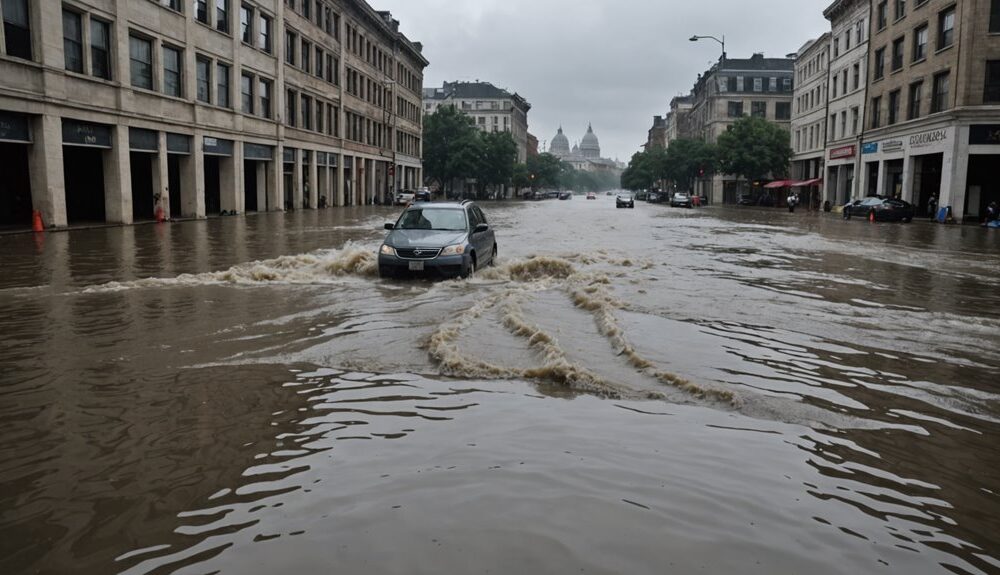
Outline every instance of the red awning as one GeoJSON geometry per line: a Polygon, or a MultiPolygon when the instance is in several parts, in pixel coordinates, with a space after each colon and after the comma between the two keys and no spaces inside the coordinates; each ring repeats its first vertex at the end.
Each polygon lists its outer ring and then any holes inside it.
{"type": "Polygon", "coordinates": [[[770,189],[776,188],[789,187],[795,184],[795,180],[780,180],[778,181],[770,182],[762,187],[770,189]]]}
{"type": "Polygon", "coordinates": [[[823,179],[821,178],[812,179],[803,181],[798,181],[791,184],[791,187],[809,187],[818,185],[823,183],[823,179]]]}

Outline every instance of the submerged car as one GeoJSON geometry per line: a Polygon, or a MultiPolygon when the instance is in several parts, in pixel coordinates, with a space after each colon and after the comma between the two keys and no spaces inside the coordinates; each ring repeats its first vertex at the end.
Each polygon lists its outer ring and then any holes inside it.
{"type": "Polygon", "coordinates": [[[690,195],[684,192],[677,192],[672,195],[670,199],[670,207],[679,207],[692,208],[693,204],[692,199],[690,195]]]}
{"type": "Polygon", "coordinates": [[[388,278],[412,275],[427,277],[471,277],[482,265],[494,265],[498,250],[494,230],[489,226],[485,215],[477,205],[469,200],[458,203],[424,203],[414,204],[407,208],[395,223],[386,223],[384,227],[390,231],[379,251],[378,263],[380,277],[388,278]]]}
{"type": "Polygon", "coordinates": [[[635,199],[633,195],[628,193],[621,193],[616,198],[616,208],[634,208],[635,199]]]}
{"type": "Polygon", "coordinates": [[[901,221],[908,224],[913,219],[915,212],[913,205],[905,201],[899,199],[871,196],[845,205],[843,209],[843,218],[848,219],[855,217],[862,217],[874,221],[901,221]]]}
{"type": "Polygon", "coordinates": [[[571,200],[573,195],[572,192],[566,191],[559,193],[558,198],[560,200],[571,200]]]}

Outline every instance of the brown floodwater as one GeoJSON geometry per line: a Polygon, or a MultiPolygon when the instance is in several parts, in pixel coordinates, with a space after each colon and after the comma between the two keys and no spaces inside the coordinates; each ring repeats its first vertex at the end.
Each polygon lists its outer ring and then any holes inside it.
{"type": "Polygon", "coordinates": [[[379,281],[373,262],[391,208],[353,208],[0,237],[0,573],[248,574],[291,573],[999,573],[1000,555],[1000,232],[975,227],[847,222],[832,215],[724,208],[685,210],[639,203],[634,210],[615,210],[612,199],[483,205],[499,237],[500,264],[465,282],[379,281]]]}

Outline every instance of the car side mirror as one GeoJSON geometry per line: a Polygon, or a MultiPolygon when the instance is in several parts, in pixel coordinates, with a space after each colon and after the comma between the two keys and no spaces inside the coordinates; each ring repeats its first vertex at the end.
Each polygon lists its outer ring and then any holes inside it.
{"type": "Polygon", "coordinates": [[[395,228],[395,224],[393,223],[385,223],[384,225],[384,229],[389,230],[394,230],[395,228]]]}
{"type": "Polygon", "coordinates": [[[474,233],[479,233],[484,232],[489,230],[489,225],[485,223],[479,223],[481,224],[477,224],[474,230],[474,233]]]}

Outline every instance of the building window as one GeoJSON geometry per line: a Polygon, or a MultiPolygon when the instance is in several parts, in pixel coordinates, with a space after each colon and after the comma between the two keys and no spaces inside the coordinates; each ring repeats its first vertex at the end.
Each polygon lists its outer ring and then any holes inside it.
{"type": "Polygon", "coordinates": [[[860,118],[860,111],[859,107],[853,107],[852,110],[852,135],[856,135],[858,133],[860,118]]]}
{"type": "Polygon", "coordinates": [[[920,112],[922,96],[922,89],[923,83],[921,80],[910,85],[909,89],[908,116],[909,121],[920,117],[920,112]]]}
{"type": "Polygon", "coordinates": [[[285,121],[287,125],[294,127],[296,126],[296,105],[298,96],[296,92],[292,90],[288,90],[286,94],[286,114],[285,121]]]}
{"type": "Polygon", "coordinates": [[[211,61],[199,56],[196,60],[196,100],[206,103],[211,103],[211,61]]]}
{"type": "Polygon", "coordinates": [[[301,44],[301,68],[308,73],[311,73],[311,63],[312,45],[307,41],[303,40],[301,44]]]}
{"type": "Polygon", "coordinates": [[[260,116],[269,119],[272,117],[272,85],[269,80],[261,79],[259,81],[260,105],[260,116]]]}
{"type": "Polygon", "coordinates": [[[758,77],[753,79],[753,92],[763,92],[763,79],[758,77]]]}
{"type": "Polygon", "coordinates": [[[884,65],[885,47],[876,50],[874,56],[874,79],[877,80],[884,78],[884,65]]]}
{"type": "Polygon", "coordinates": [[[927,53],[926,49],[928,40],[928,26],[925,24],[915,30],[914,35],[912,61],[915,62],[922,60],[926,57],[927,53]]]}
{"type": "Polygon", "coordinates": [[[840,52],[839,48],[840,44],[839,41],[839,37],[833,39],[833,54],[834,58],[840,57],[839,56],[840,52]]]}
{"type": "Polygon", "coordinates": [[[272,33],[272,22],[271,18],[262,14],[259,19],[258,40],[258,49],[270,54],[272,51],[271,31],[272,33]]]}
{"type": "Polygon", "coordinates": [[[846,137],[847,133],[847,111],[845,110],[841,112],[841,126],[840,131],[842,137],[846,137]]]}
{"type": "Polygon", "coordinates": [[[844,48],[845,52],[849,51],[851,47],[851,31],[847,30],[844,35],[844,44],[845,44],[844,48]]]}
{"type": "Polygon", "coordinates": [[[111,80],[110,50],[110,24],[103,21],[91,18],[90,23],[91,75],[108,80],[111,80]]]}
{"type": "Polygon", "coordinates": [[[215,25],[217,30],[229,34],[229,0],[216,0],[216,14],[215,25]]]}
{"type": "Polygon", "coordinates": [[[217,105],[226,108],[231,108],[230,97],[230,68],[227,64],[216,63],[216,97],[217,105]]]}
{"type": "Polygon", "coordinates": [[[899,120],[900,90],[896,90],[889,93],[888,106],[888,118],[887,125],[894,125],[899,120]]]}
{"type": "Polygon", "coordinates": [[[179,50],[164,45],[162,49],[163,67],[163,93],[170,96],[178,97],[182,97],[181,70],[181,55],[179,50]]]}
{"type": "Polygon", "coordinates": [[[777,78],[773,77],[771,77],[770,79],[769,77],[768,87],[768,91],[771,92],[777,92],[777,78]]]}
{"type": "Polygon", "coordinates": [[[905,10],[906,0],[895,0],[895,19],[898,20],[905,16],[905,10]]]}
{"type": "Polygon", "coordinates": [[[3,23],[5,44],[4,48],[7,55],[28,60],[32,60],[32,44],[28,6],[28,0],[2,0],[3,23]]]}
{"type": "Polygon", "coordinates": [[[853,66],[853,77],[852,86],[854,90],[858,90],[860,83],[860,64],[856,62],[853,66]]]}
{"type": "Polygon", "coordinates": [[[307,130],[312,130],[312,98],[303,94],[301,98],[302,129],[307,130]]]}
{"type": "Polygon", "coordinates": [[[728,101],[728,116],[731,118],[737,118],[743,116],[743,102],[728,101]]]}
{"type": "Polygon", "coordinates": [[[253,90],[254,86],[254,77],[244,72],[241,76],[241,109],[244,114],[254,114],[254,94],[253,90]]]}
{"type": "Polygon", "coordinates": [[[782,91],[785,92],[791,92],[792,90],[792,82],[791,78],[783,78],[782,81],[782,91]]]}
{"type": "Polygon", "coordinates": [[[984,103],[1000,103],[1000,60],[991,60],[986,62],[986,75],[984,97],[984,103]]]}
{"type": "Polygon", "coordinates": [[[877,29],[880,31],[886,28],[887,24],[888,16],[888,0],[882,0],[877,7],[877,29]]]}
{"type": "Polygon", "coordinates": [[[129,41],[130,49],[130,61],[131,83],[132,86],[149,90],[153,89],[152,54],[152,45],[150,41],[145,39],[130,35],[129,41]]]}
{"type": "Polygon", "coordinates": [[[955,7],[952,6],[939,14],[938,23],[939,23],[938,44],[937,46],[938,50],[951,46],[954,41],[955,7]]]}
{"type": "Polygon", "coordinates": [[[325,104],[318,100],[316,102],[316,131],[321,133],[325,133],[326,127],[324,120],[325,119],[324,114],[325,104]]]}
{"type": "Polygon", "coordinates": [[[207,0],[194,0],[195,19],[203,23],[208,24],[209,20],[208,5],[207,0]]]}
{"type": "Polygon", "coordinates": [[[296,61],[295,54],[297,43],[297,39],[296,34],[290,31],[286,30],[285,40],[285,59],[286,63],[294,66],[296,61]]]}
{"type": "Polygon", "coordinates": [[[991,33],[1000,33],[1000,0],[991,0],[989,31],[991,33]]]}
{"type": "Polygon", "coordinates": [[[83,56],[83,39],[82,35],[83,19],[81,14],[64,9],[62,13],[64,44],[65,69],[69,71],[80,73],[84,73],[83,56]]]}
{"type": "Polygon", "coordinates": [[[240,13],[240,31],[241,41],[246,44],[252,44],[254,35],[253,32],[253,8],[245,4],[241,4],[240,13]]]}
{"type": "Polygon", "coordinates": [[[182,12],[182,0],[161,0],[160,4],[170,9],[178,12],[182,12]]]}
{"type": "Polygon", "coordinates": [[[325,56],[324,52],[321,48],[317,46],[316,48],[315,61],[315,75],[322,79],[324,76],[324,64],[325,56]]]}
{"type": "Polygon", "coordinates": [[[879,128],[880,124],[881,102],[881,96],[872,98],[871,103],[871,129],[875,129],[879,128]]]}
{"type": "Polygon", "coordinates": [[[948,105],[950,88],[950,72],[943,72],[934,76],[933,83],[933,90],[931,108],[932,113],[940,112],[944,110],[948,109],[948,105]]]}
{"type": "Polygon", "coordinates": [[[895,71],[902,69],[904,57],[904,37],[900,37],[893,41],[892,48],[892,70],[895,71]]]}
{"type": "Polygon", "coordinates": [[[777,102],[775,106],[775,120],[790,120],[791,116],[791,102],[777,102]]]}

